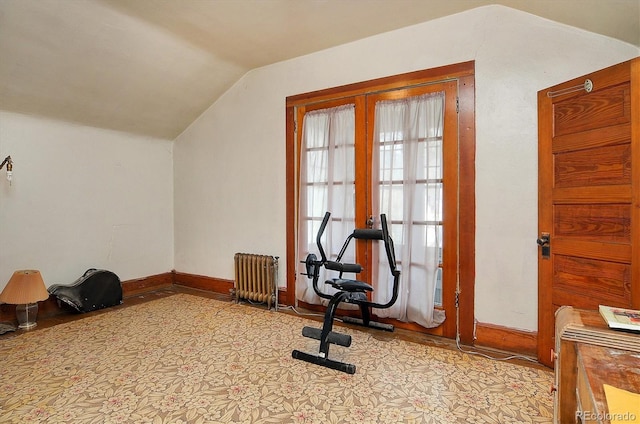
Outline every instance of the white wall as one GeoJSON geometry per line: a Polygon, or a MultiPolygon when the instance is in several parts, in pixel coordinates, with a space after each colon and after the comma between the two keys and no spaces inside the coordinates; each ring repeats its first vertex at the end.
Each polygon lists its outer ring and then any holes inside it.
{"type": "Polygon", "coordinates": [[[247,74],[177,139],[174,149],[175,195],[175,266],[178,271],[233,279],[233,254],[238,251],[285,256],[285,97],[292,95],[412,71],[472,60],[476,60],[477,204],[475,314],[478,321],[529,330],[537,329],[537,91],[568,79],[638,56],[639,48],[618,41],[559,24],[501,6],[489,6],[388,33],[255,70],[247,74]]]}
{"type": "Polygon", "coordinates": [[[11,155],[14,162],[12,186],[8,185],[4,168],[0,174],[0,289],[5,286],[13,271],[20,269],[40,269],[47,286],[59,283],[69,284],[82,275],[86,269],[94,267],[112,270],[123,280],[144,277],[169,271],[173,268],[173,192],[172,141],[144,137],[0,111],[0,157],[11,155]]]}

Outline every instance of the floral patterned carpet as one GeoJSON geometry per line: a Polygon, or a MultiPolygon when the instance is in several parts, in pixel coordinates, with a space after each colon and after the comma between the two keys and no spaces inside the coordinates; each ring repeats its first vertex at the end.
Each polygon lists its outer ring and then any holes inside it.
{"type": "Polygon", "coordinates": [[[550,371],[490,360],[455,351],[397,340],[378,340],[367,333],[341,327],[337,330],[353,335],[351,348],[332,345],[330,357],[356,364],[356,374],[350,375],[293,359],[290,354],[294,348],[317,354],[318,342],[301,336],[303,325],[320,327],[319,323],[287,314],[184,294],[163,298],[0,340],[0,422],[7,423],[431,423],[533,423],[552,422],[552,397],[547,393],[553,379],[550,371]]]}

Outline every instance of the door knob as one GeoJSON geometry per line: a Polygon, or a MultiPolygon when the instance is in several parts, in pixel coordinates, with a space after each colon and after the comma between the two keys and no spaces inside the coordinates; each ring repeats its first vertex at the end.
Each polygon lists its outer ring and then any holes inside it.
{"type": "Polygon", "coordinates": [[[550,234],[548,233],[542,233],[541,237],[537,239],[537,244],[543,247],[550,244],[550,234]]]}
{"type": "Polygon", "coordinates": [[[541,233],[541,235],[537,240],[537,244],[542,248],[541,255],[542,253],[542,258],[547,259],[550,257],[550,234],[548,233],[541,233]]]}

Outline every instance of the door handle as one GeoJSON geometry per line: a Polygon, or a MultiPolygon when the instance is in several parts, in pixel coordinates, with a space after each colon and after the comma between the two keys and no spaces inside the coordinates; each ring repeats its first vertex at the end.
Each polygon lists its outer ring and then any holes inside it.
{"type": "Polygon", "coordinates": [[[541,255],[542,253],[542,258],[546,259],[550,258],[550,234],[548,233],[544,233],[544,231],[538,239],[537,240],[537,244],[542,248],[541,255]]]}

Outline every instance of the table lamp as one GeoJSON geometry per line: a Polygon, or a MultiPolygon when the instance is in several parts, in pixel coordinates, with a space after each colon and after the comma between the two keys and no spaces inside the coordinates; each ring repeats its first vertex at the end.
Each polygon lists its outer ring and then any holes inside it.
{"type": "Polygon", "coordinates": [[[36,326],[36,319],[38,310],[38,306],[37,302],[48,299],[49,295],[41,275],[39,271],[35,270],[16,270],[0,295],[0,302],[16,305],[16,313],[19,326],[20,329],[30,329],[36,326]]]}

